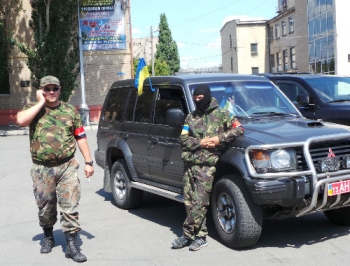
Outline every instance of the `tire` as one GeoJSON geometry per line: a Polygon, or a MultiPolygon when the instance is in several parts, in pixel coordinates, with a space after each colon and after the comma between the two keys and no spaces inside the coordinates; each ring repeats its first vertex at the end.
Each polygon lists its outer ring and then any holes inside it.
{"type": "Polygon", "coordinates": [[[116,206],[120,208],[125,210],[134,208],[142,204],[143,191],[136,189],[131,187],[131,179],[125,160],[121,159],[116,161],[113,165],[111,171],[111,187],[112,193],[116,206]]]}
{"type": "Polygon", "coordinates": [[[346,226],[350,226],[350,207],[344,207],[338,209],[328,210],[324,211],[325,216],[332,222],[338,225],[346,226]]]}
{"type": "Polygon", "coordinates": [[[253,200],[242,178],[238,176],[224,176],[215,183],[213,190],[211,201],[213,220],[218,234],[223,244],[231,248],[245,248],[255,245],[259,240],[262,230],[262,222],[263,222],[261,209],[253,200]]]}

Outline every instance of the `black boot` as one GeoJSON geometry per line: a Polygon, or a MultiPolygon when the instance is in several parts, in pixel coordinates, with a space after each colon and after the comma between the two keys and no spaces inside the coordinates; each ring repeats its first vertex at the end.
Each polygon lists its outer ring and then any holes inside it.
{"type": "Polygon", "coordinates": [[[79,247],[78,249],[76,241],[77,233],[66,233],[67,244],[65,256],[67,258],[71,258],[76,262],[85,262],[87,259],[87,257],[81,253],[80,252],[79,247]]]}
{"type": "Polygon", "coordinates": [[[53,234],[53,227],[48,227],[50,228],[44,228],[44,239],[43,244],[40,250],[40,253],[45,254],[50,253],[55,244],[53,234]]]}

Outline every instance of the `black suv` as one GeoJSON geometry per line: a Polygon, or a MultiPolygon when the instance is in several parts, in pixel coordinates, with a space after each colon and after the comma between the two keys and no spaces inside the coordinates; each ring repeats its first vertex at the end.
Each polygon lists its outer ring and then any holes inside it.
{"type": "Polygon", "coordinates": [[[321,119],[328,122],[331,122],[350,126],[350,78],[330,75],[292,74],[285,74],[281,75],[264,75],[276,84],[293,103],[297,103],[300,111],[305,118],[314,119],[321,119]]]}
{"type": "Polygon", "coordinates": [[[143,92],[139,97],[133,79],[114,82],[108,93],[101,114],[97,136],[98,147],[94,154],[97,164],[104,169],[103,187],[105,191],[112,192],[116,205],[123,209],[129,209],[141,205],[143,190],[182,202],[183,163],[181,159],[181,149],[178,138],[186,115],[196,109],[191,95],[195,87],[204,83],[211,87],[212,95],[220,102],[220,107],[235,111],[245,130],[245,134],[235,140],[219,159],[211,199],[211,211],[216,229],[222,242],[233,249],[255,245],[261,235],[263,219],[301,216],[321,209],[332,222],[350,226],[350,132],[342,128],[330,127],[320,122],[303,118],[297,109],[274,84],[264,77],[249,75],[210,74],[155,77],[145,81],[143,92]],[[235,109],[230,106],[231,98],[235,98],[235,109]]]}

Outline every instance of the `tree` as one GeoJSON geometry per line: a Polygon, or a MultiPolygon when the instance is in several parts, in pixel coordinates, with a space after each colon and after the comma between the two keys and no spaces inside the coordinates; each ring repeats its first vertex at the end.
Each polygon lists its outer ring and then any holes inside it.
{"type": "Polygon", "coordinates": [[[31,0],[32,10],[32,18],[30,22],[30,27],[34,30],[32,46],[15,40],[14,41],[19,48],[28,58],[28,66],[31,71],[32,79],[32,83],[34,87],[39,87],[40,78],[47,75],[54,75],[60,80],[62,89],[60,97],[62,101],[67,101],[72,92],[77,85],[75,82],[79,72],[79,54],[77,34],[78,26],[77,0],[54,1],[52,0],[31,0]]]}
{"type": "MultiPolygon", "coordinates": [[[[155,76],[165,76],[170,75],[170,69],[168,65],[165,61],[159,60],[155,60],[154,65],[154,71],[155,76]]],[[[152,63],[151,63],[147,66],[150,74],[152,73],[152,63]]]]}
{"type": "Polygon", "coordinates": [[[158,43],[156,46],[157,50],[155,56],[156,61],[159,60],[160,62],[164,61],[168,65],[170,72],[171,76],[172,75],[180,69],[180,61],[178,52],[178,48],[176,43],[172,38],[171,32],[168,25],[167,20],[167,19],[164,13],[163,12],[160,16],[158,43]]]}
{"type": "Polygon", "coordinates": [[[9,93],[9,72],[11,69],[9,62],[11,51],[13,47],[13,43],[11,41],[12,35],[13,37],[13,32],[11,28],[6,25],[5,16],[11,13],[17,13],[22,10],[22,0],[0,0],[0,94],[5,93],[9,93]]]}

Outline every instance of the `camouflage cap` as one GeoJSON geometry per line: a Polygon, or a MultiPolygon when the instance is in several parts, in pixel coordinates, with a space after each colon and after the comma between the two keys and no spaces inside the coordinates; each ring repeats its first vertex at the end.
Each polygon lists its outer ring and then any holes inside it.
{"type": "Polygon", "coordinates": [[[59,81],[56,77],[49,75],[50,76],[46,76],[42,78],[41,78],[40,82],[40,86],[43,87],[47,85],[52,84],[60,86],[60,82],[59,81]]]}

